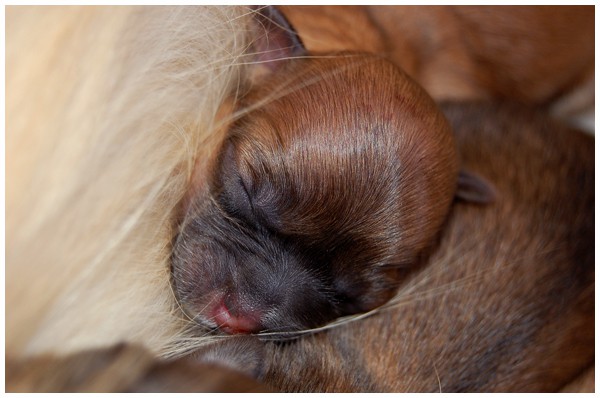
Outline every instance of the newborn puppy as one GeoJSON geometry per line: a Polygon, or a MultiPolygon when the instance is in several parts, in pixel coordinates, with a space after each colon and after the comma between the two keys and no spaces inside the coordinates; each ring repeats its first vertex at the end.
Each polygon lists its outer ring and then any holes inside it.
{"type": "Polygon", "coordinates": [[[590,6],[320,6],[282,6],[282,11],[296,29],[310,51],[326,52],[347,50],[360,51],[385,55],[414,79],[437,101],[451,99],[511,99],[526,103],[551,107],[554,112],[564,117],[594,106],[594,8],[590,6]]]}
{"type": "Polygon", "coordinates": [[[453,206],[435,251],[428,257],[426,264],[408,276],[394,299],[371,316],[352,322],[348,321],[290,344],[266,343],[268,363],[263,380],[281,392],[545,392],[557,391],[594,364],[594,295],[595,289],[594,250],[594,138],[568,128],[542,114],[514,105],[456,103],[442,106],[454,129],[462,167],[468,167],[493,183],[497,193],[495,202],[483,207],[459,203],[453,206]]]}
{"type": "MultiPolygon", "coordinates": [[[[199,323],[231,333],[286,332],[314,327],[341,316],[370,310],[388,301],[394,294],[406,270],[419,263],[419,255],[431,244],[445,219],[460,182],[463,197],[478,201],[477,179],[464,173],[458,178],[458,163],[452,135],[447,122],[430,97],[405,74],[388,61],[374,56],[347,53],[332,58],[298,59],[274,67],[276,71],[247,95],[240,108],[251,109],[231,127],[216,161],[208,185],[193,198],[173,251],[173,277],[177,295],[185,311],[199,323]]],[[[301,43],[273,8],[262,9],[263,21],[280,57],[283,50],[302,55],[301,43]],[[274,19],[279,28],[267,25],[274,19]]]]}
{"type": "Polygon", "coordinates": [[[197,214],[183,229],[174,247],[173,268],[176,291],[189,314],[209,326],[218,326],[226,332],[291,331],[315,326],[341,315],[370,310],[384,303],[394,294],[403,268],[412,265],[420,251],[430,244],[448,212],[457,184],[458,164],[449,126],[430,98],[402,72],[383,59],[358,55],[341,63],[336,59],[298,60],[247,97],[247,103],[265,103],[260,107],[248,113],[231,128],[211,177],[207,196],[196,197],[197,214]]]}

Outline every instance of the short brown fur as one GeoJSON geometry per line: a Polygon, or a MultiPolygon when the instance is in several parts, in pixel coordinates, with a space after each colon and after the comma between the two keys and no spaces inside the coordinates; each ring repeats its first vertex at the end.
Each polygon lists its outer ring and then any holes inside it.
{"type": "Polygon", "coordinates": [[[345,50],[363,51],[386,55],[419,83],[436,99],[491,99],[507,98],[533,104],[552,106],[564,117],[594,106],[594,7],[588,6],[283,6],[282,10],[302,38],[308,50],[320,53],[345,50]]]}
{"type": "Polygon", "coordinates": [[[557,391],[594,361],[594,160],[593,139],[576,131],[569,130],[542,116],[510,106],[474,105],[447,105],[445,110],[457,134],[458,145],[464,163],[494,183],[498,190],[498,199],[493,205],[480,207],[464,204],[455,207],[438,249],[424,268],[415,274],[397,296],[396,303],[370,317],[282,346],[271,344],[266,382],[283,391],[417,391],[428,392],[557,391]]]}

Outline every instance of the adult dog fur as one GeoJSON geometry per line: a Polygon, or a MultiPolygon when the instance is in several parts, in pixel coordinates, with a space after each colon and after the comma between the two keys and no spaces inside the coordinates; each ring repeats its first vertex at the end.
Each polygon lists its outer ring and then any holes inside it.
{"type": "Polygon", "coordinates": [[[206,162],[214,147],[217,111],[224,100],[238,89],[249,34],[246,30],[250,10],[239,7],[8,7],[6,15],[7,40],[6,209],[6,352],[18,357],[46,352],[64,353],[126,341],[145,345],[152,353],[171,353],[186,327],[172,294],[169,275],[170,244],[175,231],[176,213],[194,169],[206,162]]]}
{"type": "MultiPolygon", "coordinates": [[[[47,351],[72,352],[88,347],[108,345],[124,339],[144,344],[155,353],[174,355],[190,341],[182,338],[186,323],[181,320],[168,284],[168,247],[173,234],[173,219],[194,167],[205,162],[214,145],[203,140],[212,136],[216,106],[237,86],[238,60],[235,54],[242,54],[246,40],[242,22],[245,10],[234,9],[228,18],[220,9],[216,24],[207,23],[216,16],[206,9],[170,11],[144,10],[133,8],[8,8],[7,13],[7,226],[7,287],[6,352],[20,357],[47,351]],[[220,39],[201,40],[212,30],[220,39]],[[198,26],[216,26],[220,29],[197,30],[198,26]],[[215,58],[195,58],[196,54],[209,54],[215,58]]],[[[190,342],[194,346],[205,338],[199,337],[190,342]]]]}
{"type": "Polygon", "coordinates": [[[391,303],[365,316],[351,317],[287,344],[269,343],[264,345],[233,337],[191,356],[206,362],[227,363],[261,378],[267,386],[252,385],[245,376],[188,362],[157,363],[133,348],[78,354],[68,359],[36,359],[24,364],[7,362],[10,391],[24,388],[28,391],[51,385],[50,391],[98,390],[98,377],[112,373],[120,365],[131,369],[130,359],[143,356],[132,375],[101,386],[104,391],[158,391],[171,384],[176,391],[232,391],[229,382],[238,385],[235,390],[272,388],[283,391],[410,391],[415,392],[506,391],[593,391],[594,304],[593,221],[594,203],[593,138],[566,128],[542,115],[513,106],[485,104],[448,104],[443,107],[457,135],[463,162],[494,183],[498,191],[495,203],[482,207],[467,203],[456,204],[438,247],[426,266],[412,276],[391,303]],[[58,378],[48,381],[48,370],[58,366],[58,378]],[[83,374],[74,385],[69,372],[83,374]],[[220,384],[208,383],[208,379],[224,381],[220,384]]]}

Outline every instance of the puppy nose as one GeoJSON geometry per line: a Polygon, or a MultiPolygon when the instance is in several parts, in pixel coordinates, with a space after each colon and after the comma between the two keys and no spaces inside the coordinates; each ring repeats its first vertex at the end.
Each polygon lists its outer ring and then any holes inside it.
{"type": "Polygon", "coordinates": [[[225,300],[222,300],[213,310],[212,317],[219,328],[226,333],[231,334],[244,334],[255,333],[261,330],[260,317],[254,311],[245,311],[239,307],[234,311],[235,306],[231,305],[228,307],[225,300]]]}

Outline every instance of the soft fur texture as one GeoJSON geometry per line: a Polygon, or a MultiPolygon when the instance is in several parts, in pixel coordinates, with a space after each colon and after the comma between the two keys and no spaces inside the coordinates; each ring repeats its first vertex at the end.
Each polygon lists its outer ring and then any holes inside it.
{"type": "MultiPolygon", "coordinates": [[[[6,348],[8,357],[17,358],[48,352],[69,353],[124,341],[145,345],[155,356],[178,357],[214,339],[181,314],[170,284],[171,245],[191,190],[202,189],[222,139],[223,126],[247,111],[219,114],[218,110],[227,97],[235,97],[247,78],[255,78],[255,71],[243,66],[258,59],[242,57],[252,52],[252,40],[262,33],[252,24],[246,7],[8,7],[6,14],[6,151],[7,155],[6,238],[6,348]]],[[[461,137],[464,160],[500,186],[500,202],[490,208],[457,207],[430,267],[415,274],[393,303],[399,305],[369,318],[355,317],[324,326],[332,332],[316,334],[287,345],[259,344],[258,362],[249,344],[205,354],[235,364],[242,348],[258,375],[282,390],[365,390],[458,391],[557,390],[593,360],[593,182],[593,141],[526,112],[515,119],[517,109],[456,107],[447,111],[461,137]]]]}
{"type": "Polygon", "coordinates": [[[218,326],[231,332],[287,332],[320,325],[337,317],[373,309],[392,298],[407,269],[418,265],[421,252],[430,246],[446,218],[457,187],[458,163],[454,142],[447,122],[431,98],[417,85],[391,63],[379,57],[357,54],[345,54],[333,59],[296,60],[247,96],[241,105],[263,103],[260,109],[250,111],[231,127],[209,178],[208,189],[196,195],[185,225],[174,246],[173,263],[175,288],[190,316],[210,327],[218,326]]]}
{"type": "Polygon", "coordinates": [[[571,118],[594,108],[594,8],[590,6],[299,6],[286,6],[281,9],[302,38],[308,50],[320,53],[345,50],[360,51],[386,55],[419,83],[437,100],[493,99],[504,98],[547,107],[555,114],[563,118],[571,118]]]}
{"type": "MultiPolygon", "coordinates": [[[[199,364],[192,358],[182,358],[171,361],[161,361],[140,346],[122,344],[106,349],[83,350],[67,356],[42,355],[27,359],[10,359],[6,361],[6,392],[128,392],[166,392],[170,393],[185,392],[270,392],[269,387],[254,380],[250,376],[209,364],[199,364]]],[[[239,364],[243,353],[235,352],[239,364]]]]}
{"type": "Polygon", "coordinates": [[[463,203],[455,205],[437,248],[425,266],[413,273],[390,303],[364,316],[354,316],[324,328],[327,332],[310,335],[286,345],[268,344],[265,355],[270,364],[264,371],[266,382],[283,391],[460,392],[530,392],[557,391],[594,362],[594,139],[580,132],[568,129],[543,115],[514,106],[487,104],[447,104],[444,109],[457,135],[458,147],[464,164],[493,183],[497,190],[497,200],[486,207],[463,203]]]}
{"type": "Polygon", "coordinates": [[[370,310],[388,300],[420,252],[430,244],[448,213],[448,205],[457,185],[454,147],[445,123],[429,99],[397,66],[402,66],[439,101],[450,93],[459,98],[510,98],[539,107],[553,102],[560,93],[578,89],[569,85],[588,77],[593,51],[580,40],[590,34],[590,8],[529,7],[518,11],[513,8],[443,7],[287,7],[282,10],[292,18],[291,25],[272,7],[261,20],[281,62],[271,65],[271,74],[258,82],[240,104],[241,119],[230,127],[225,144],[211,166],[205,187],[194,192],[184,225],[175,245],[173,258],[174,280],[179,299],[191,318],[206,326],[233,333],[292,331],[324,323],[338,316],[370,310]],[[566,27],[565,40],[551,50],[545,40],[566,27]],[[368,25],[367,35],[346,35],[352,22],[368,25]],[[400,22],[411,20],[412,36],[389,22],[391,18],[400,22]],[[387,53],[396,66],[387,62],[367,53],[387,53]],[[518,35],[520,46],[514,51],[507,51],[518,35]],[[301,38],[313,52],[302,52],[301,38]],[[288,59],[302,54],[316,59],[288,59]],[[299,26],[300,39],[296,37],[293,27],[299,26]],[[415,27],[420,20],[427,28],[415,27]],[[366,52],[338,52],[347,49],[366,52]]]}
{"type": "Polygon", "coordinates": [[[19,355],[53,351],[64,352],[127,341],[143,344],[155,353],[167,353],[184,327],[171,290],[169,272],[170,244],[175,231],[174,218],[194,169],[207,160],[214,146],[215,116],[222,102],[237,89],[248,39],[248,8],[238,7],[9,7],[6,14],[7,36],[7,114],[6,137],[7,169],[6,352],[19,355]]]}

